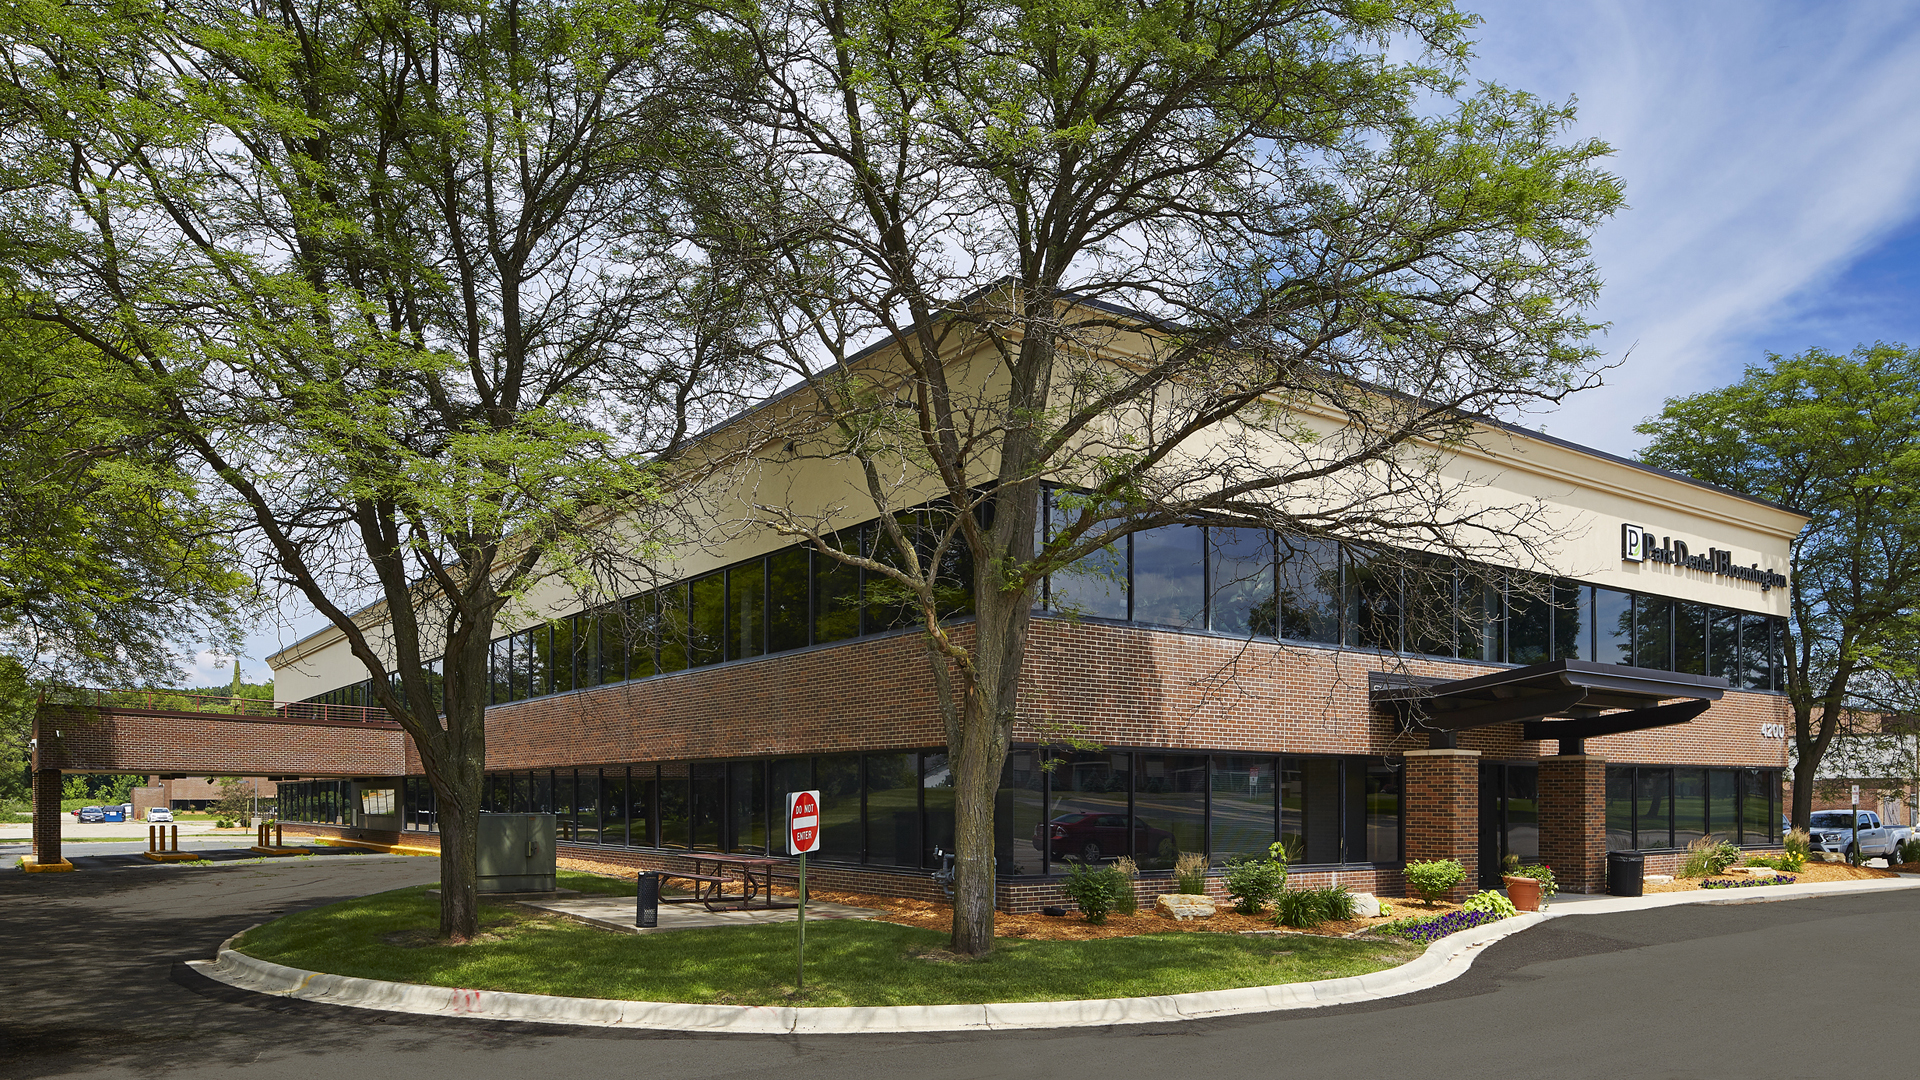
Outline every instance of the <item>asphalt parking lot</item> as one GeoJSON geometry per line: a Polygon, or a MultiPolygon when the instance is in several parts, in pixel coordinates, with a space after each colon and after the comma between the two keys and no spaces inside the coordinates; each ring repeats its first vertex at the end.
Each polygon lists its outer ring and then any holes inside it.
{"type": "Polygon", "coordinates": [[[873,1078],[1097,1075],[1102,1078],[1302,1075],[1425,1077],[1532,1074],[1560,1077],[1825,1077],[1904,1074],[1909,1035],[1920,1015],[1911,987],[1920,959],[1920,891],[1784,902],[1686,907],[1559,919],[1489,947],[1467,976],[1441,987],[1390,1002],[1194,1023],[1113,1029],[918,1036],[736,1037],[627,1032],[386,1014],[247,994],[210,981],[186,967],[233,933],[281,912],[434,879],[438,865],[431,858],[343,855],[178,868],[109,856],[72,875],[0,873],[0,1077],[304,1077],[380,1071],[415,1078],[521,1078],[552,1075],[873,1078]],[[1839,1039],[1809,1035],[1829,1015],[1851,1033],[1839,1039]]]}

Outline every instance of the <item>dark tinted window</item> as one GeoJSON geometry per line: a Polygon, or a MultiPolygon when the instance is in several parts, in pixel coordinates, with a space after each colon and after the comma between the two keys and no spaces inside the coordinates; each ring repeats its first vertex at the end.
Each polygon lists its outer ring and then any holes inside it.
{"type": "Polygon", "coordinates": [[[729,640],[727,650],[729,659],[749,658],[761,655],[765,651],[766,631],[766,589],[764,560],[756,560],[726,571],[729,608],[729,640]]]}
{"type": "Polygon", "coordinates": [[[549,628],[551,640],[551,683],[553,692],[562,693],[574,689],[576,684],[575,673],[576,648],[574,620],[569,616],[554,621],[549,628]]]}
{"type": "Polygon", "coordinates": [[[1458,584],[1457,644],[1455,656],[1492,663],[1503,662],[1506,658],[1506,623],[1502,582],[1500,573],[1484,567],[1463,567],[1458,584]]]}
{"type": "Polygon", "coordinates": [[[1211,628],[1218,632],[1244,636],[1275,636],[1277,624],[1276,604],[1274,598],[1274,550],[1271,533],[1266,530],[1209,528],[1207,532],[1209,559],[1211,628]]]}
{"type": "Polygon", "coordinates": [[[1673,844],[1678,847],[1684,847],[1704,837],[1707,832],[1707,781],[1705,769],[1677,769],[1674,775],[1674,823],[1673,844]]]}
{"type": "Polygon", "coordinates": [[[1336,643],[1342,640],[1341,617],[1343,589],[1340,551],[1336,544],[1326,541],[1291,539],[1279,546],[1279,629],[1281,636],[1291,639],[1324,643],[1336,643]]]}
{"type": "Polygon", "coordinates": [[[1633,635],[1633,607],[1631,594],[1597,587],[1593,589],[1593,617],[1595,629],[1596,647],[1593,659],[1601,663],[1632,666],[1634,662],[1633,635]]]}
{"type": "Polygon", "coordinates": [[[656,606],[652,628],[652,635],[656,643],[659,671],[672,672],[686,669],[688,665],[689,623],[687,585],[683,583],[662,588],[656,592],[656,606]]]}
{"type": "Polygon", "coordinates": [[[1455,624],[1460,605],[1457,576],[1453,562],[1449,559],[1427,556],[1409,556],[1402,570],[1405,620],[1404,635],[1405,646],[1409,651],[1425,655],[1455,656],[1455,624]]]}
{"type": "Polygon", "coordinates": [[[1212,760],[1212,856],[1216,863],[1238,855],[1263,856],[1276,838],[1274,829],[1277,788],[1276,758],[1268,756],[1215,755],[1212,760]]]}
{"type": "Polygon", "coordinates": [[[1727,679],[1730,685],[1736,688],[1742,686],[1739,666],[1739,646],[1740,616],[1738,612],[1717,608],[1709,609],[1709,641],[1707,674],[1727,679]]]}
{"type": "Polygon", "coordinates": [[[1674,671],[1703,675],[1707,673],[1708,653],[1708,609],[1705,605],[1677,600],[1673,605],[1674,613],[1674,671]]]}
{"type": "MultiPolygon", "coordinates": [[[[815,644],[837,641],[857,636],[860,631],[860,574],[858,568],[847,564],[822,551],[815,554],[813,599],[815,644]]],[[[860,551],[858,530],[846,529],[827,538],[834,550],[851,553],[860,551]]]]}
{"type": "Polygon", "coordinates": [[[1544,662],[1554,657],[1552,642],[1555,611],[1553,599],[1553,584],[1549,579],[1528,575],[1513,575],[1508,588],[1508,659],[1511,663],[1526,665],[1544,662]]]}
{"type": "MultiPolygon", "coordinates": [[[[1071,565],[1050,575],[1048,609],[1056,611],[1099,618],[1124,619],[1128,617],[1128,538],[1123,537],[1106,548],[1090,553],[1071,565]]],[[[1055,491],[1049,501],[1051,511],[1049,537],[1056,536],[1077,522],[1083,511],[1070,505],[1072,496],[1055,491]]],[[[1085,535],[1098,535],[1102,530],[1100,523],[1094,523],[1085,535]]]]}
{"type": "Polygon", "coordinates": [[[865,755],[866,793],[865,807],[868,862],[875,865],[918,866],[920,862],[920,829],[918,755],[913,753],[865,755]]]}
{"type": "Polygon", "coordinates": [[[1200,628],[1205,626],[1204,602],[1206,598],[1204,529],[1194,526],[1172,526],[1138,532],[1133,537],[1132,617],[1134,621],[1168,626],[1200,628]]]}
{"type": "Polygon", "coordinates": [[[777,652],[805,647],[810,643],[810,603],[809,576],[810,552],[801,546],[772,553],[768,558],[768,649],[777,652]]]}
{"type": "Polygon", "coordinates": [[[1637,666],[1662,670],[1671,670],[1673,665],[1672,653],[1673,637],[1674,602],[1667,598],[1641,596],[1636,598],[1635,623],[1635,662],[1637,666]]]}
{"type": "Polygon", "coordinates": [[[1399,650],[1400,610],[1400,569],[1391,558],[1382,556],[1368,559],[1353,558],[1346,566],[1348,603],[1350,615],[1349,643],[1364,647],[1391,650],[1399,650]]]}
{"type": "Polygon", "coordinates": [[[625,666],[627,679],[638,679],[654,675],[659,671],[656,647],[658,632],[658,619],[656,594],[649,592],[627,600],[621,620],[621,638],[626,644],[625,666]]]}
{"type": "Polygon", "coordinates": [[[1746,614],[1742,616],[1741,637],[1741,685],[1747,689],[1766,690],[1774,687],[1772,665],[1772,619],[1763,615],[1746,614]]]}
{"type": "Polygon", "coordinates": [[[689,667],[698,667],[720,662],[726,658],[727,616],[726,574],[714,573],[689,582],[690,604],[687,661],[689,667]]]}
{"type": "Polygon", "coordinates": [[[1138,753],[1135,781],[1136,863],[1143,870],[1171,870],[1180,852],[1206,853],[1206,817],[1209,768],[1207,755],[1138,753]]]}
{"type": "Polygon", "coordinates": [[[1672,811],[1671,785],[1672,771],[1664,769],[1639,769],[1637,773],[1636,793],[1637,847],[1641,849],[1661,849],[1671,847],[1672,811]]]}

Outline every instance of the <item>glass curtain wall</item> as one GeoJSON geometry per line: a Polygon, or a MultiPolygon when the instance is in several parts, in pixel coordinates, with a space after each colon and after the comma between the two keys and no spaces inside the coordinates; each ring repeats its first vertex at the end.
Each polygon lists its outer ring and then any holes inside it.
{"type": "Polygon", "coordinates": [[[1606,777],[1606,814],[1609,849],[1678,850],[1703,837],[1749,846],[1774,845],[1780,841],[1781,771],[1772,769],[1717,769],[1683,766],[1608,766],[1606,777]]]}

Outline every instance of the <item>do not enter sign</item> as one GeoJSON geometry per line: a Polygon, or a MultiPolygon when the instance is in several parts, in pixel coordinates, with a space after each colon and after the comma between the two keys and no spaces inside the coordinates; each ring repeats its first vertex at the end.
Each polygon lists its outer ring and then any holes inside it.
{"type": "Polygon", "coordinates": [[[791,854],[803,854],[818,850],[820,846],[819,807],[819,791],[801,791],[788,793],[789,846],[791,854]]]}

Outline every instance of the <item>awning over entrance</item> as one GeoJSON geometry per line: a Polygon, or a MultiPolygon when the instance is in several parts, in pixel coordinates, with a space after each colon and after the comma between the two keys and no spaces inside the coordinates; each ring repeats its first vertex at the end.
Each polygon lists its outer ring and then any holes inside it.
{"type": "Polygon", "coordinates": [[[1560,660],[1458,680],[1423,678],[1387,672],[1369,672],[1369,690],[1371,703],[1394,712],[1407,730],[1428,730],[1433,747],[1452,747],[1458,731],[1504,723],[1521,723],[1523,739],[1559,739],[1562,754],[1578,753],[1583,739],[1683,723],[1702,713],[1729,688],[1723,678],[1573,660],[1560,660]]]}

